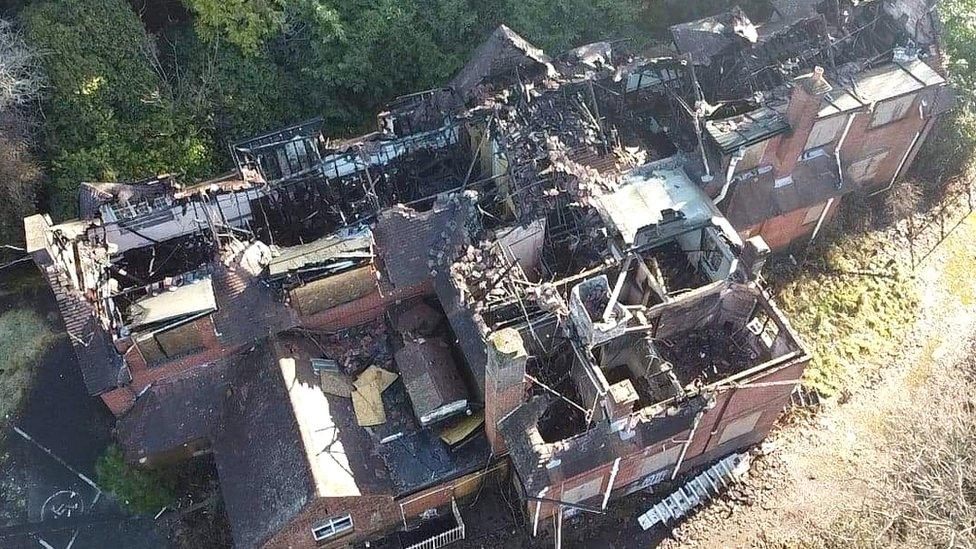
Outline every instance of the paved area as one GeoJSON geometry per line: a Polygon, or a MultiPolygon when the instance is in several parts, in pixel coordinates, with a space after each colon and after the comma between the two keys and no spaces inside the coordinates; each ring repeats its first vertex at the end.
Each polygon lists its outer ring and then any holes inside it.
{"type": "MultiPolygon", "coordinates": [[[[132,517],[125,512],[95,484],[95,462],[111,440],[112,417],[99,400],[86,395],[68,338],[62,335],[43,357],[38,365],[31,390],[16,420],[0,438],[0,482],[0,547],[58,549],[120,547],[146,549],[165,546],[162,540],[155,532],[152,517],[132,517]]],[[[44,292],[31,305],[49,315],[53,310],[53,297],[44,292]]],[[[61,325],[54,327],[63,334],[61,325]]]]}

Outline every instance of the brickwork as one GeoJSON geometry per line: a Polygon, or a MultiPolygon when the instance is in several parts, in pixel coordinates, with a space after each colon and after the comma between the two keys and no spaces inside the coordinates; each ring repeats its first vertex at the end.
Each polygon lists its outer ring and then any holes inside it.
{"type": "Polygon", "coordinates": [[[120,417],[130,410],[135,402],[135,394],[130,387],[125,386],[99,395],[105,404],[116,417],[120,417]]]}
{"type": "MultiPolygon", "coordinates": [[[[611,499],[626,494],[629,487],[643,480],[652,480],[651,485],[670,477],[685,442],[691,435],[692,439],[681,463],[679,473],[683,473],[705,464],[711,460],[749,446],[763,439],[773,426],[787,403],[793,388],[793,384],[753,387],[744,387],[724,390],[715,394],[715,406],[705,412],[693,434],[690,429],[644,447],[633,447],[629,454],[622,455],[612,487],[611,499]],[[644,465],[648,458],[655,455],[665,456],[654,470],[645,470],[644,465]],[[723,441],[723,435],[731,435],[723,441]]],[[[549,488],[546,498],[557,499],[569,491],[602,478],[598,494],[581,503],[593,506],[600,506],[611,476],[612,462],[608,462],[577,476],[565,479],[549,488]]],[[[806,364],[806,360],[794,362],[750,381],[757,384],[798,379],[806,364]]],[[[541,520],[551,517],[557,510],[552,504],[543,504],[539,509],[540,527],[551,522],[541,520]]],[[[529,501],[526,505],[527,516],[534,517],[537,503],[529,501]]]]}
{"type": "MultiPolygon", "coordinates": [[[[853,116],[839,152],[844,179],[839,194],[845,195],[853,192],[868,193],[886,189],[897,175],[905,173],[914,159],[919,147],[934,125],[936,118],[923,118],[920,108],[924,102],[931,102],[934,91],[930,89],[917,92],[915,100],[902,118],[880,126],[872,127],[873,112],[866,109],[835,115],[845,119],[844,128],[849,117],[853,116]],[[878,157],[875,169],[863,177],[851,167],[871,157],[878,157]]],[[[790,175],[804,150],[817,118],[822,100],[822,93],[811,93],[811,89],[823,89],[804,85],[812,76],[798,81],[792,92],[786,115],[792,130],[770,139],[759,164],[772,166],[774,171],[773,180],[790,175]]],[[[807,222],[807,212],[813,205],[806,205],[801,208],[773,216],[756,225],[736,228],[743,237],[761,235],[772,250],[784,250],[797,241],[802,242],[811,236],[817,223],[807,222]]],[[[842,201],[842,197],[834,202],[823,223],[828,224],[842,201]]],[[[834,148],[828,145],[826,154],[834,155],[834,148]]],[[[824,204],[828,197],[824,197],[820,204],[824,204]]],[[[770,187],[769,193],[776,192],[770,187]]]]}
{"type": "Polygon", "coordinates": [[[504,329],[493,333],[489,336],[485,388],[485,424],[486,434],[495,454],[500,455],[506,451],[506,444],[497,427],[498,422],[523,402],[525,390],[524,384],[525,366],[528,357],[519,332],[513,329],[504,329]]]}
{"type": "Polygon", "coordinates": [[[319,498],[311,502],[273,537],[265,543],[264,548],[303,548],[308,547],[335,548],[374,539],[378,536],[403,528],[405,524],[417,520],[422,513],[430,509],[442,509],[450,504],[452,499],[460,500],[477,491],[483,481],[494,476],[507,474],[507,468],[503,463],[472,473],[412,495],[396,500],[390,496],[368,495],[340,498],[319,498]],[[352,517],[354,531],[331,542],[316,544],[312,536],[312,529],[326,519],[340,517],[348,513],[352,517]]]}
{"type": "Polygon", "coordinates": [[[234,354],[240,348],[220,346],[215,333],[212,319],[209,315],[192,322],[204,343],[203,351],[154,365],[148,364],[139,348],[138,344],[132,345],[124,355],[125,360],[129,367],[132,378],[130,388],[137,394],[150,384],[173,378],[197,366],[207,364],[224,357],[234,354]]]}

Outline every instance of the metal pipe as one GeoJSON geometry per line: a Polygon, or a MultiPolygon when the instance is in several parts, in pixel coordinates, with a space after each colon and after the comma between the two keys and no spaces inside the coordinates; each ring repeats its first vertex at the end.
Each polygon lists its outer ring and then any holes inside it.
{"type": "Polygon", "coordinates": [[[834,155],[838,173],[838,188],[842,188],[844,184],[844,178],[840,155],[841,150],[845,142],[854,119],[857,115],[857,111],[853,111],[849,116],[843,132],[835,148],[834,155]]]}
{"type": "Polygon", "coordinates": [[[688,437],[685,441],[677,461],[671,475],[671,480],[675,479],[686,455],[686,453],[693,439],[705,411],[704,408],[697,413],[688,437]]]}
{"type": "Polygon", "coordinates": [[[602,503],[601,508],[606,509],[610,496],[612,488],[619,470],[619,465],[621,460],[620,456],[614,460],[607,486],[602,503]]]}
{"type": "Polygon", "coordinates": [[[723,201],[731,185],[733,175],[738,163],[744,157],[745,151],[745,147],[740,147],[731,158],[730,161],[726,176],[726,180],[718,195],[713,201],[716,206],[723,201]]]}
{"type": "Polygon", "coordinates": [[[818,235],[824,221],[832,205],[835,200],[835,197],[830,197],[827,201],[819,217],[816,225],[809,241],[808,240],[808,245],[813,243],[813,242],[818,235]]]}

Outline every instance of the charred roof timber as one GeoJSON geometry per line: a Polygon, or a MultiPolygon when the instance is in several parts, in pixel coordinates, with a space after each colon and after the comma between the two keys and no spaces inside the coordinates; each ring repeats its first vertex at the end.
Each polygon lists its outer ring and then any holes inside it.
{"type": "Polygon", "coordinates": [[[626,42],[595,42],[552,57],[502,25],[446,86],[399,97],[377,116],[377,131],[348,140],[329,139],[318,118],[231,145],[236,172],[190,184],[168,174],[128,184],[84,183],[80,192],[81,219],[55,224],[43,214],[25,220],[29,249],[54,289],[88,387],[117,412],[129,457],[150,463],[196,448],[213,447],[236,543],[244,546],[306,544],[322,539],[367,540],[392,528],[406,529],[451,501],[434,499],[477,484],[508,459],[533,533],[580,510],[603,512],[609,500],[701,466],[757,442],[767,433],[810,358],[761,285],[760,272],[772,246],[781,250],[792,237],[767,245],[767,220],[787,220],[815,235],[838,199],[877,172],[888,154],[892,170],[870,180],[875,187],[893,182],[936,117],[952,105],[939,62],[938,28],[923,0],[773,2],[773,13],[758,17],[739,9],[672,28],[673,42],[639,49],[626,42]],[[848,135],[893,131],[901,116],[911,125],[904,151],[851,150],[848,135]],[[389,521],[358,516],[360,497],[389,521]],[[331,515],[308,531],[308,518],[327,506],[331,515]],[[283,494],[290,507],[269,504],[283,494]]]}

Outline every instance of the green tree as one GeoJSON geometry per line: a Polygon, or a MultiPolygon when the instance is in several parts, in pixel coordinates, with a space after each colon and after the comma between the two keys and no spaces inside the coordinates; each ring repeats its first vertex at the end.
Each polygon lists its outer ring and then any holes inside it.
{"type": "Polygon", "coordinates": [[[189,115],[173,101],[170,90],[157,71],[158,63],[155,46],[129,5],[122,0],[45,0],[31,4],[19,14],[27,42],[43,53],[42,64],[50,87],[44,101],[43,143],[51,168],[51,210],[58,216],[72,215],[76,204],[75,193],[79,182],[87,180],[130,180],[161,172],[182,172],[191,177],[203,176],[211,167],[210,145],[189,120],[189,115]]]}
{"type": "Polygon", "coordinates": [[[204,38],[211,41],[221,38],[241,48],[245,53],[252,54],[257,53],[264,41],[278,33],[284,20],[284,0],[183,0],[184,4],[195,14],[195,26],[204,38]]]}
{"type": "Polygon", "coordinates": [[[99,485],[114,495],[126,508],[135,513],[150,514],[155,513],[175,500],[174,489],[174,481],[171,476],[158,472],[133,468],[125,460],[123,450],[117,444],[107,447],[96,463],[96,479],[99,485]]]}
{"type": "MultiPolygon", "coordinates": [[[[226,145],[245,136],[253,135],[282,126],[305,114],[294,110],[290,84],[284,77],[281,69],[266,55],[247,55],[239,48],[217,37],[212,41],[202,40],[194,27],[174,29],[167,41],[172,47],[164,61],[173,86],[175,99],[192,114],[196,125],[211,135],[219,150],[226,150],[226,145]]],[[[231,160],[224,155],[217,160],[224,166],[231,160]]]]}

